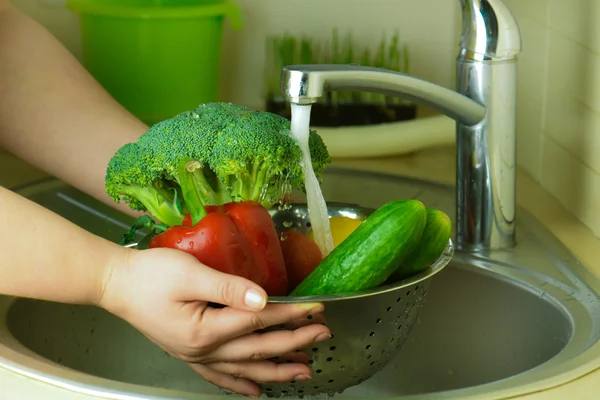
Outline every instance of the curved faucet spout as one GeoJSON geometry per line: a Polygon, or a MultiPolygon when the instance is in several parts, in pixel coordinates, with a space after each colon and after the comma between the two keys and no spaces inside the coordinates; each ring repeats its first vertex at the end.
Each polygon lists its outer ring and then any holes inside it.
{"type": "Polygon", "coordinates": [[[511,59],[521,52],[522,46],[519,29],[515,19],[504,3],[500,0],[460,0],[462,11],[462,32],[460,43],[463,50],[463,56],[474,59],[481,60],[491,59],[496,60],[511,59]]]}
{"type": "Polygon", "coordinates": [[[456,244],[459,251],[478,252],[509,248],[515,245],[516,117],[517,55],[521,50],[520,33],[516,21],[502,0],[461,0],[463,25],[460,53],[457,58],[457,92],[399,72],[356,65],[295,65],[283,67],[281,93],[291,103],[312,104],[327,91],[350,90],[377,92],[406,98],[429,105],[456,120],[456,244]]]}
{"type": "Polygon", "coordinates": [[[317,65],[293,65],[284,67],[282,74],[282,93],[291,103],[306,104],[314,103],[321,97],[325,91],[344,90],[357,90],[381,93],[399,97],[404,97],[419,103],[425,104],[468,126],[474,125],[482,121],[485,115],[485,109],[482,105],[471,99],[454,91],[418,78],[398,72],[384,69],[354,65],[315,64],[317,65]]]}

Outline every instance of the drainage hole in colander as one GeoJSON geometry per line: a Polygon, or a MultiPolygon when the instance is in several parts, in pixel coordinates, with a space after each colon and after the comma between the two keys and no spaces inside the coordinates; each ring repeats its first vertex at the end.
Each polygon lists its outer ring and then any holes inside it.
{"type": "Polygon", "coordinates": [[[326,360],[329,362],[333,360],[333,358],[332,357],[328,357],[326,360]]]}
{"type": "Polygon", "coordinates": [[[402,326],[403,325],[399,325],[397,329],[397,330],[401,330],[402,326]]]}
{"type": "Polygon", "coordinates": [[[387,310],[387,312],[390,312],[392,309],[392,307],[388,307],[387,310]]]}
{"type": "Polygon", "coordinates": [[[317,390],[321,387],[318,386],[314,386],[313,389],[317,390]]]}
{"type": "Polygon", "coordinates": [[[317,372],[315,373],[319,374],[323,371],[320,369],[319,369],[315,371],[317,372]]]}
{"type": "Polygon", "coordinates": [[[373,337],[375,334],[375,332],[370,332],[369,336],[373,337]]]}
{"type": "Polygon", "coordinates": [[[415,286],[415,290],[418,290],[419,286],[417,286],[419,285],[415,286]]]}
{"type": "Polygon", "coordinates": [[[334,381],[335,380],[331,379],[327,381],[330,383],[333,383],[334,381]]]}
{"type": "Polygon", "coordinates": [[[270,388],[266,388],[267,393],[268,392],[272,391],[272,389],[270,388]]]}
{"type": "Polygon", "coordinates": [[[377,324],[381,323],[382,321],[381,317],[380,319],[379,317],[376,321],[377,324]]]}
{"type": "Polygon", "coordinates": [[[314,352],[317,352],[318,350],[318,348],[314,347],[316,348],[312,348],[313,353],[314,352]]]}
{"type": "Polygon", "coordinates": [[[409,289],[406,294],[406,296],[409,296],[411,292],[410,291],[409,289]]]}
{"type": "Polygon", "coordinates": [[[372,347],[371,346],[369,343],[365,348],[368,350],[372,347]]]}
{"type": "Polygon", "coordinates": [[[373,356],[369,355],[367,355],[366,359],[368,360],[369,359],[373,356]]]}
{"type": "Polygon", "coordinates": [[[400,298],[399,296],[396,301],[398,303],[402,300],[401,296],[400,298]]]}
{"type": "Polygon", "coordinates": [[[310,365],[311,365],[315,362],[313,360],[309,360],[308,363],[310,365]]]}
{"type": "Polygon", "coordinates": [[[370,363],[370,366],[372,366],[376,363],[374,361],[370,363]]]}
{"type": "Polygon", "coordinates": [[[333,351],[337,348],[335,346],[331,346],[330,349],[332,351],[333,351]]]}

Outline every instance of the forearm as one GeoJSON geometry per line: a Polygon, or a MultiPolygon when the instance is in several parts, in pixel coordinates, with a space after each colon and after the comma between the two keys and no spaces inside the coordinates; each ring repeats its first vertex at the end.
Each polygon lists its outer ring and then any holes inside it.
{"type": "Polygon", "coordinates": [[[104,182],[106,166],[114,152],[125,143],[135,141],[148,127],[134,117],[118,104],[88,73],[70,53],[45,29],[7,4],[4,0],[0,1],[0,145],[29,163],[89,194],[109,204],[115,205],[104,192],[104,182]]]}
{"type": "Polygon", "coordinates": [[[0,187],[0,274],[0,293],[9,295],[80,304],[98,304],[106,281],[113,269],[124,263],[129,250],[92,234],[38,205],[6,189],[0,187]]]}

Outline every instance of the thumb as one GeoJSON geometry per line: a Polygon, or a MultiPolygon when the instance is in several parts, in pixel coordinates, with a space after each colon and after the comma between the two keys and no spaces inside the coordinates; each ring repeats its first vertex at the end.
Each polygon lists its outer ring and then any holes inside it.
{"type": "Polygon", "coordinates": [[[267,294],[263,288],[257,284],[247,279],[234,275],[221,272],[203,264],[199,263],[194,269],[193,279],[189,279],[193,290],[190,294],[194,297],[189,301],[199,300],[216,303],[243,310],[256,311],[262,310],[266,305],[268,298],[267,294]]]}

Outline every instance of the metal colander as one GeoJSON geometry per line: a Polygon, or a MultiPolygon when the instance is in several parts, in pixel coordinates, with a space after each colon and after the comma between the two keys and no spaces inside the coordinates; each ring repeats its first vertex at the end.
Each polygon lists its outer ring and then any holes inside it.
{"type": "MultiPolygon", "coordinates": [[[[419,274],[392,285],[387,285],[371,290],[342,295],[298,297],[272,297],[269,303],[323,302],[325,306],[324,318],[333,335],[332,339],[302,350],[310,357],[309,364],[313,372],[311,380],[307,381],[282,384],[262,384],[263,393],[268,397],[301,397],[326,393],[331,396],[363,382],[385,367],[390,360],[399,352],[418,316],[430,284],[430,278],[447,265],[452,257],[454,249],[451,240],[438,259],[426,270],[419,274]]],[[[310,229],[309,214],[306,204],[292,204],[291,207],[274,210],[272,216],[278,231],[294,230],[305,233],[310,229]]],[[[341,216],[359,219],[364,219],[375,210],[352,205],[335,203],[328,203],[329,216],[341,216]]],[[[274,330],[287,329],[283,327],[272,327],[266,330],[274,330]]],[[[290,360],[279,359],[275,362],[285,363],[290,360]]]]}
{"type": "MultiPolygon", "coordinates": [[[[268,303],[285,303],[322,302],[326,306],[322,316],[334,337],[329,340],[301,350],[309,356],[309,366],[313,369],[312,380],[282,384],[272,383],[260,385],[266,397],[303,397],[313,395],[326,394],[332,396],[365,381],[384,368],[399,352],[418,316],[430,285],[431,277],[444,268],[453,256],[454,249],[451,239],[440,257],[426,270],[400,282],[383,286],[370,290],[340,295],[295,297],[271,297],[268,303]]],[[[291,204],[285,207],[279,207],[270,211],[278,232],[293,230],[306,234],[310,228],[310,215],[306,204],[291,204]]],[[[328,203],[329,216],[341,216],[363,220],[375,210],[351,204],[328,203]]],[[[141,249],[147,247],[150,236],[146,237],[134,246],[141,249]]],[[[263,330],[268,331],[287,329],[281,325],[263,330]]],[[[292,361],[284,359],[276,359],[275,362],[283,363],[292,361]]],[[[233,395],[230,391],[223,390],[224,394],[233,395]]]]}

